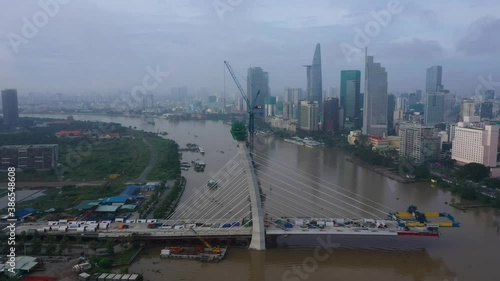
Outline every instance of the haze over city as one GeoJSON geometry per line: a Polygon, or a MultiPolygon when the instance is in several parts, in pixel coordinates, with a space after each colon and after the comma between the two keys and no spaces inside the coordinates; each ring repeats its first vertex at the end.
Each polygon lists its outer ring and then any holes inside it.
{"type": "MultiPolygon", "coordinates": [[[[188,85],[190,92],[205,86],[212,93],[223,92],[224,59],[230,61],[237,72],[244,76],[248,67],[259,66],[269,73],[269,84],[272,95],[282,95],[284,87],[306,87],[306,74],[302,65],[309,64],[316,43],[320,43],[322,48],[323,88],[339,87],[341,69],[364,69],[363,49],[349,61],[340,47],[342,43],[355,46],[356,28],[363,30],[374,18],[373,14],[388,9],[389,1],[260,1],[254,0],[234,1],[234,6],[227,6],[226,1],[127,1],[80,1],[74,0],[60,6],[60,10],[25,43],[18,43],[16,53],[12,44],[13,33],[22,37],[23,17],[32,22],[35,14],[42,9],[37,1],[2,1],[0,35],[0,88],[17,88],[21,95],[30,92],[62,92],[66,94],[113,93],[118,90],[127,91],[142,82],[147,66],[158,67],[171,75],[152,92],[158,94],[168,93],[171,87],[188,85]]],[[[480,2],[474,1],[401,1],[396,3],[399,12],[391,15],[387,25],[367,38],[369,51],[387,70],[389,92],[408,92],[424,88],[426,68],[432,65],[443,65],[443,84],[454,94],[472,96],[481,76],[493,75],[493,81],[500,80],[497,74],[500,45],[500,20],[494,13],[500,9],[500,1],[489,0],[480,2]]],[[[234,95],[237,91],[233,84],[226,81],[227,91],[234,95]]]]}

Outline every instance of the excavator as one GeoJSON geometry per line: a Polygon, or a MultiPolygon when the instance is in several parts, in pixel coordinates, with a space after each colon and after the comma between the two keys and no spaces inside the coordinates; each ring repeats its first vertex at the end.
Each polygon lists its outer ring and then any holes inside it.
{"type": "Polygon", "coordinates": [[[202,237],[195,231],[193,227],[190,227],[190,229],[204,245],[209,249],[211,253],[216,254],[220,254],[221,252],[221,250],[219,246],[215,247],[215,248],[210,245],[207,240],[202,237]]]}

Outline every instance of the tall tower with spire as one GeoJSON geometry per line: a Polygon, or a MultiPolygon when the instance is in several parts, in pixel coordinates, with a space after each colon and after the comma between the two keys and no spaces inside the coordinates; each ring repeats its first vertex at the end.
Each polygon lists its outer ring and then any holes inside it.
{"type": "Polygon", "coordinates": [[[320,115],[318,121],[319,119],[321,123],[322,110],[323,106],[323,96],[322,81],[321,58],[321,52],[320,45],[321,44],[317,43],[314,54],[312,64],[310,65],[305,65],[307,73],[307,100],[310,102],[317,102],[319,110],[318,113],[320,115]]]}

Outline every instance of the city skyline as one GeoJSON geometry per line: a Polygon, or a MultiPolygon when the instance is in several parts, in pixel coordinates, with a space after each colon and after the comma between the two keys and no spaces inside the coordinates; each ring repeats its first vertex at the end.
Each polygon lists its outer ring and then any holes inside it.
{"type": "MultiPolygon", "coordinates": [[[[273,78],[270,86],[272,95],[276,95],[285,87],[304,87],[305,80],[301,66],[310,62],[310,49],[317,41],[323,45],[323,83],[325,87],[338,86],[340,82],[337,73],[344,69],[363,69],[362,55],[349,62],[339,46],[343,43],[353,45],[357,29],[361,30],[374,18],[372,13],[386,9],[387,3],[365,3],[361,6],[345,1],[333,3],[318,1],[313,5],[297,2],[293,5],[283,2],[268,2],[258,1],[241,3],[225,14],[222,21],[211,3],[191,4],[187,2],[170,2],[162,1],[139,3],[116,1],[72,1],[66,5],[33,37],[18,46],[18,53],[14,52],[11,41],[12,34],[22,34],[23,17],[31,19],[33,14],[41,9],[36,2],[10,1],[0,14],[2,21],[0,29],[0,85],[4,88],[17,88],[19,93],[36,92],[60,92],[72,94],[97,92],[104,93],[120,90],[128,91],[141,82],[146,68],[160,66],[161,71],[170,72],[170,76],[154,90],[154,94],[165,93],[172,87],[187,85],[190,89],[206,87],[212,92],[223,92],[223,61],[229,59],[240,72],[256,64],[267,70],[273,78]],[[86,20],[90,13],[93,19],[92,23],[86,20]]],[[[390,92],[406,92],[421,88],[426,82],[421,70],[431,65],[443,65],[447,70],[443,77],[448,89],[460,95],[472,95],[479,82],[477,77],[492,75],[497,80],[495,58],[498,53],[499,37],[490,32],[498,32],[499,19],[490,13],[500,7],[495,1],[485,1],[480,5],[467,1],[459,3],[449,1],[402,2],[401,12],[393,15],[390,23],[383,26],[381,32],[369,40],[370,52],[383,63],[389,74],[390,92]],[[463,13],[468,17],[456,17],[463,13]]],[[[233,85],[226,83],[229,92],[237,91],[233,85]]]]}

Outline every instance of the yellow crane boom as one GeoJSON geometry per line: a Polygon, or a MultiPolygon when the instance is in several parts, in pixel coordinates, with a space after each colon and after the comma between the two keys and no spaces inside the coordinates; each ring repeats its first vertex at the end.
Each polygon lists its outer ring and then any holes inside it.
{"type": "Polygon", "coordinates": [[[200,236],[193,228],[194,227],[190,227],[190,229],[204,245],[213,253],[219,253],[221,252],[220,247],[217,247],[215,248],[210,245],[207,240],[200,236]]]}

